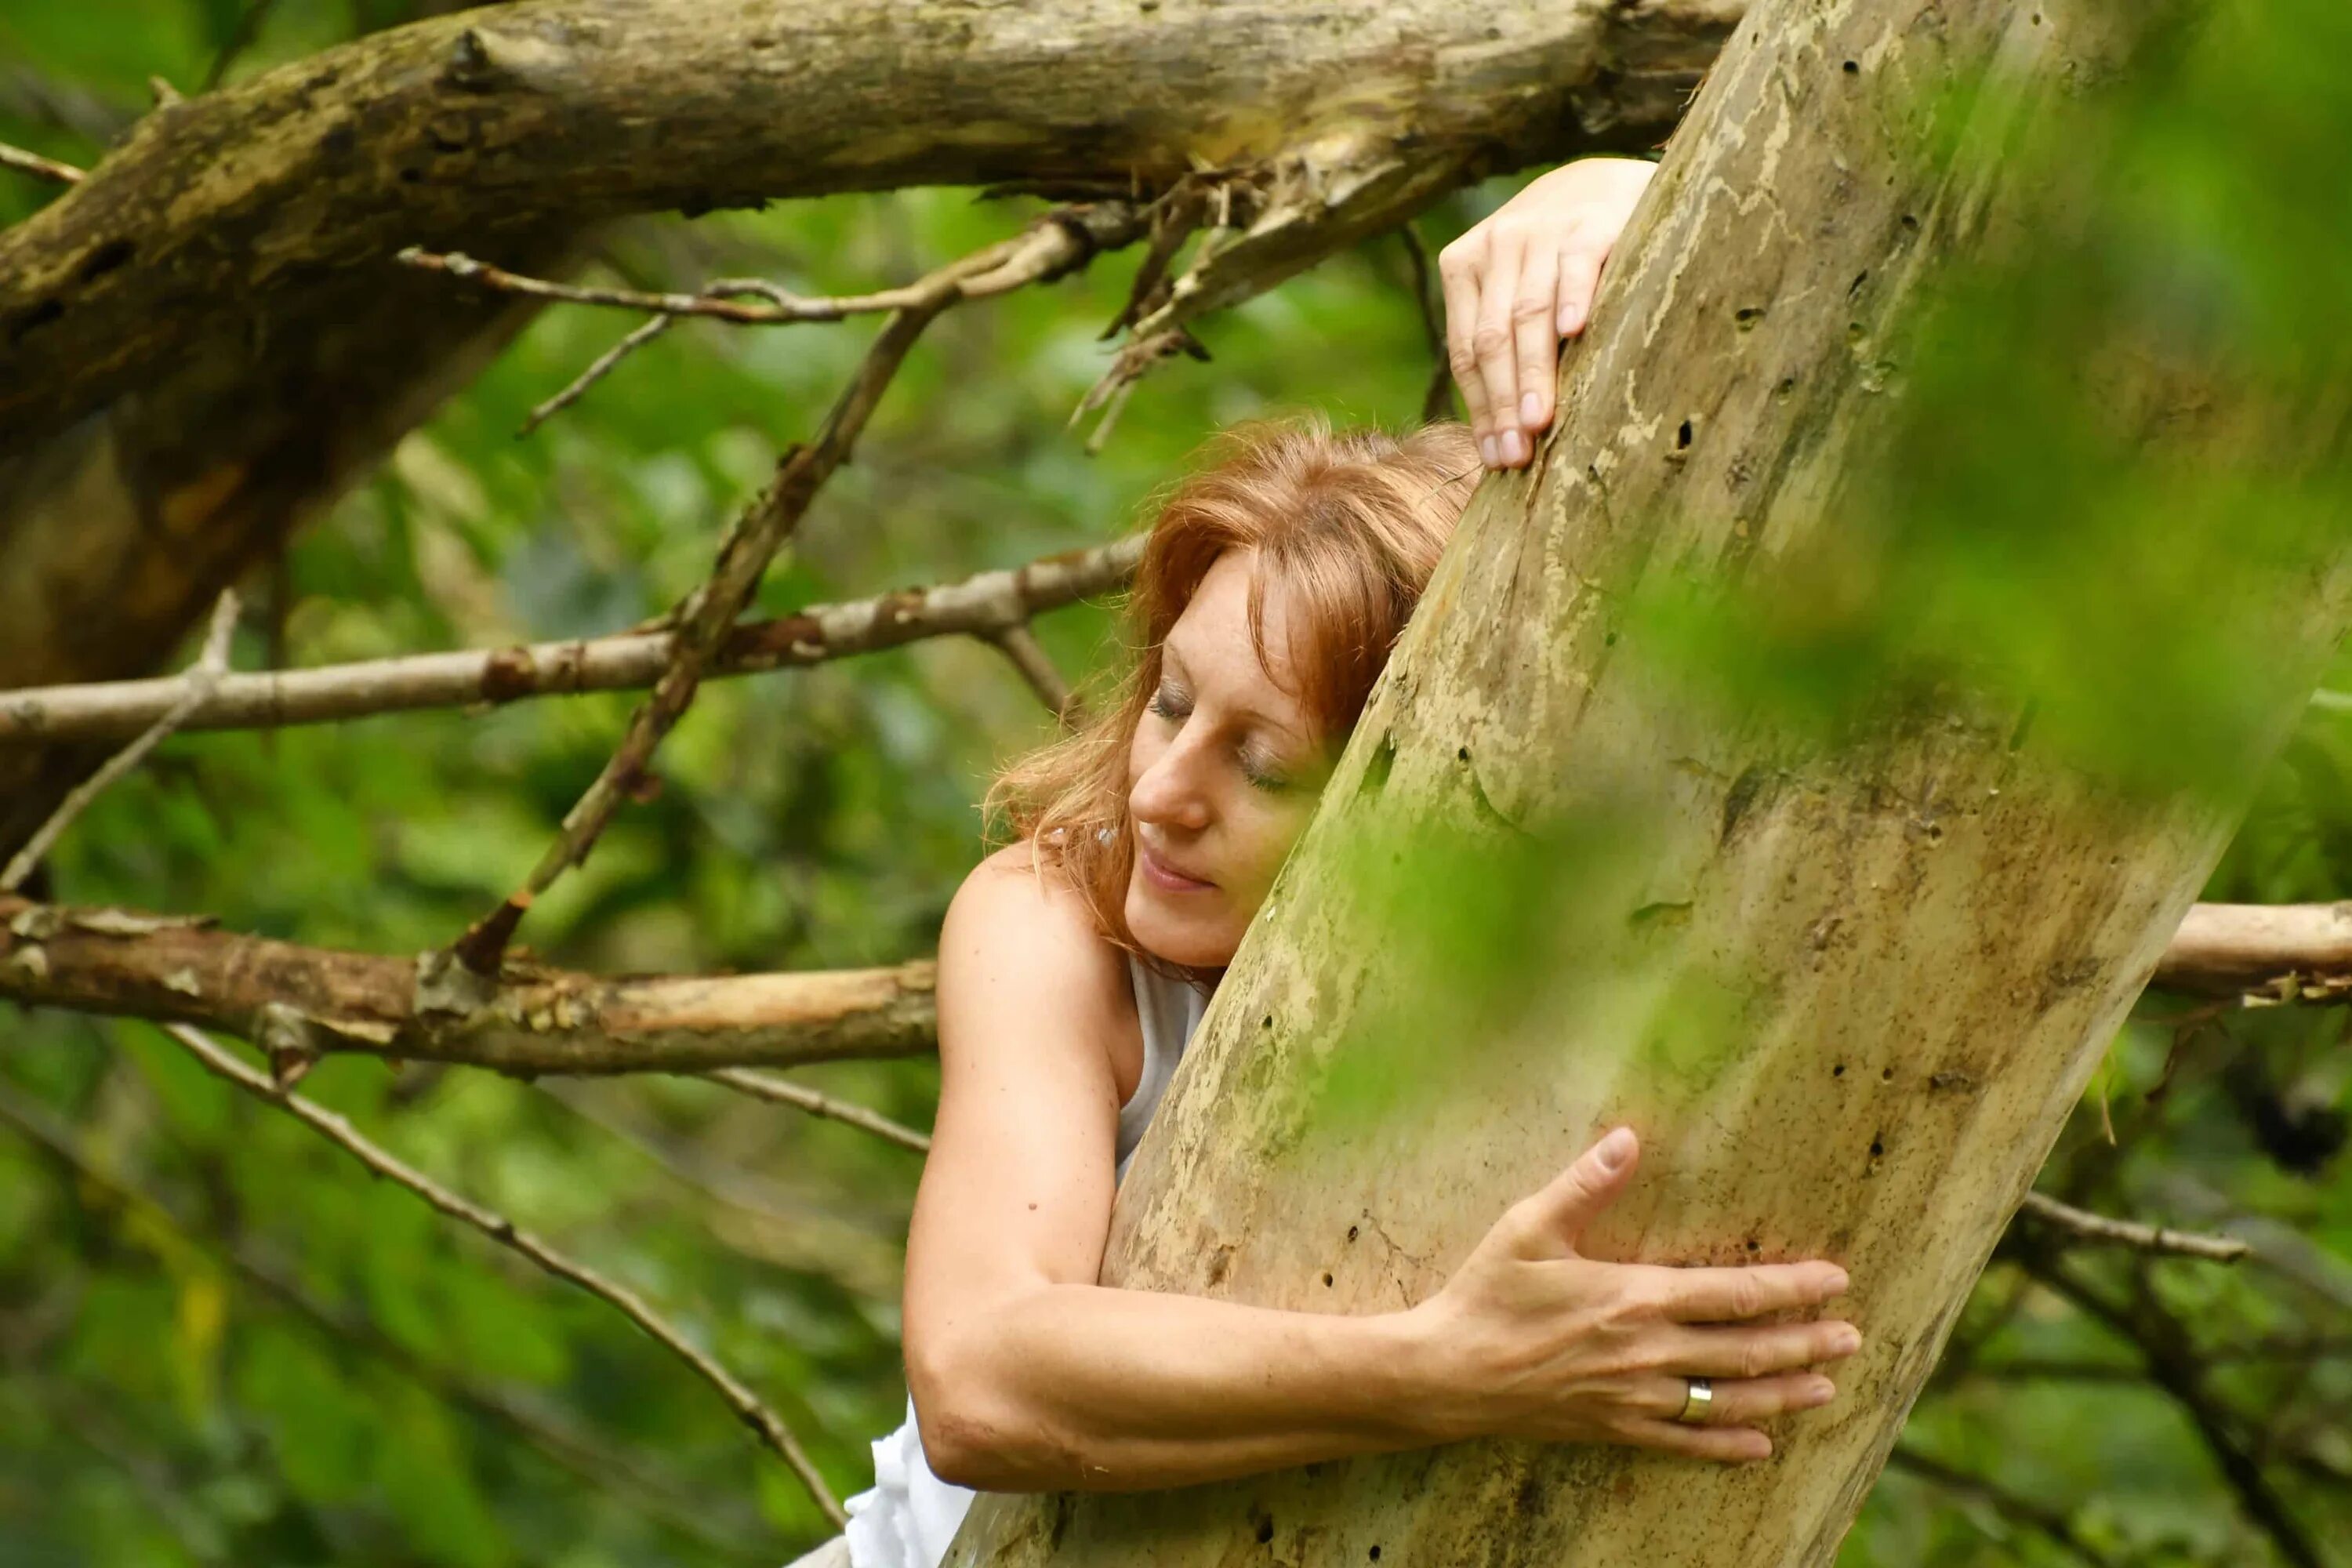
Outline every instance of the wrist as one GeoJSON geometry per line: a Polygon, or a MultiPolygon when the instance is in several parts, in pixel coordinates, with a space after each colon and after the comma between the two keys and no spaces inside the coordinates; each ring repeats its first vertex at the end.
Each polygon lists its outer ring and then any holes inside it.
{"type": "Polygon", "coordinates": [[[1463,1384],[1451,1364],[1452,1337],[1444,1331],[1434,1298],[1410,1309],[1354,1320],[1364,1326],[1366,1385],[1378,1404],[1378,1421],[1403,1446],[1424,1447],[1454,1441],[1470,1435],[1452,1409],[1463,1384]]]}

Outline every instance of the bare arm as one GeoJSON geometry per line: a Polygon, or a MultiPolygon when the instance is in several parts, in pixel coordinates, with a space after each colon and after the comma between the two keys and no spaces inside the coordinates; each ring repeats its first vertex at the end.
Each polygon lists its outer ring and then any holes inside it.
{"type": "Polygon", "coordinates": [[[1358,1317],[1292,1312],[1097,1285],[1114,1189],[1116,1112],[1139,1043],[1122,957],[1092,931],[1075,896],[1032,874],[1020,847],[982,866],[959,893],[942,933],[940,1005],[944,1089],[910,1239],[904,1316],[908,1373],[928,1460],[943,1479],[997,1490],[1161,1488],[1482,1434],[1647,1443],[1717,1459],[1762,1458],[1769,1443],[1742,1422],[1825,1400],[1827,1380],[1790,1369],[1836,1358],[1845,1324],[1696,1327],[1815,1303],[1845,1286],[1842,1272],[1824,1263],[1694,1271],[1591,1262],[1574,1257],[1575,1235],[1632,1174],[1631,1139],[1613,1170],[1592,1151],[1547,1190],[1513,1207],[1441,1293],[1410,1311],[1358,1317]],[[1717,1393],[1723,1426],[1673,1426],[1687,1373],[1744,1379],[1717,1393]]]}

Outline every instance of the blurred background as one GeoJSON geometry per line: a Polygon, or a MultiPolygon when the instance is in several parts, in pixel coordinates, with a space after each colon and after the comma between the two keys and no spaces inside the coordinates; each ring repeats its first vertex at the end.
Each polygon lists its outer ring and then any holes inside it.
{"type": "MultiPolygon", "coordinates": [[[[0,1564],[778,1563],[824,1533],[813,1505],[698,1382],[605,1306],[529,1268],[201,1070],[147,1025],[14,1011],[0,1016],[0,1100],[58,1147],[0,1125],[0,1564]]],[[[1841,1560],[1852,1565],[2300,1562],[2264,1511],[2282,1509],[2322,1561],[2352,1561],[2352,1063],[2340,1007],[2221,1012],[2153,996],[2117,1039],[2042,1184],[2101,1211],[2245,1236],[2261,1256],[2235,1268],[2125,1252],[2083,1256],[2071,1296],[1997,1256],[1841,1560]]],[[[628,313],[558,305],[254,583],[234,662],[250,670],[610,632],[665,610],[703,576],[719,532],[826,405],[873,333],[872,321],[763,330],[682,321],[525,438],[526,416],[638,321],[628,313]]],[[[802,1433],[836,1494],[869,1484],[868,1442],[900,1417],[896,1293],[919,1158],[850,1128],[675,1078],[540,1082],[331,1058],[303,1086],[404,1157],[641,1291],[756,1388],[802,1433]]],[[[523,939],[550,961],[591,971],[789,970],[879,963],[929,953],[947,900],[982,847],[976,803],[993,766],[1054,733],[1052,719],[996,649],[946,637],[814,668],[712,683],[658,756],[659,795],[627,811],[534,912],[523,939]]],[[[1419,418],[1434,364],[1407,247],[1391,234],[1202,326],[1212,363],[1179,360],[1145,381],[1097,456],[1065,421],[1103,370],[1137,255],[948,314],[930,330],[761,595],[766,613],[963,576],[1129,532],[1204,436],[1238,417],[1299,407],[1399,426],[1419,418]]],[[[623,693],[173,741],[80,821],[50,860],[57,900],[215,914],[228,929],[388,953],[437,947],[520,881],[618,737],[636,699],[623,693]]],[[[394,0],[271,5],[237,0],[0,1],[0,140],[86,166],[149,101],[152,75],[191,92],[418,14],[394,0]]],[[[898,282],[1017,228],[1039,205],[948,189],[633,222],[612,229],[584,276],[652,289],[750,273],[814,295],[898,282]]],[[[2352,889],[2352,700],[2322,693],[2271,773],[2205,897],[2257,903],[2330,899],[2352,889]]],[[[927,1128],[937,1071],[915,1060],[803,1069],[796,1078],[927,1128]]],[[[1120,652],[1105,606],[1049,614],[1035,629],[1066,673],[1100,671],[1120,652]]],[[[1418,222],[1431,254],[1517,188],[1506,178],[1449,198],[1418,222]]],[[[0,224],[33,212],[52,188],[0,173],[0,224]]],[[[2293,243],[2347,238],[2337,205],[2293,243]]]]}

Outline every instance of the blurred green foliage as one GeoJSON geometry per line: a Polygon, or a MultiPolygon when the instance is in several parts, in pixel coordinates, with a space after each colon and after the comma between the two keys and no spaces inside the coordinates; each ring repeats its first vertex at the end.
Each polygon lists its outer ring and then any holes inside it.
{"type": "MultiPolygon", "coordinates": [[[[46,1014],[5,1019],[0,1091],[64,1128],[80,1171],[0,1131],[0,1564],[774,1563],[816,1539],[823,1521],[707,1390],[604,1306],[528,1269],[202,1072],[152,1029],[46,1014]]],[[[635,322],[612,311],[558,307],[288,552],[236,657],[300,665],[610,630],[661,611],[698,579],[727,521],[847,374],[872,323],[760,331],[691,322],[666,334],[527,440],[523,417],[635,322]]],[[[867,1484],[866,1442],[899,1418],[895,1289],[918,1162],[853,1130],[670,1079],[549,1086],[333,1060],[304,1086],[404,1156],[643,1291],[751,1383],[803,1434],[837,1493],[867,1484]]],[[[994,764],[1050,733],[1037,702],[992,648],[946,640],[848,662],[710,686],[657,760],[662,783],[533,913],[523,940],[560,962],[596,970],[794,969],[926,953],[948,897],[980,850],[975,801],[994,764]]],[[[1002,566],[1126,531],[1206,433],[1244,416],[1311,404],[1343,420],[1410,421],[1431,371],[1402,248],[1385,237],[1204,327],[1213,363],[1178,363],[1144,384],[1102,455],[1088,458],[1063,420],[1100,371],[1134,258],[947,316],[927,337],[761,594],[771,612],[1002,566]]],[[[621,732],[625,694],[174,741],[80,823],[53,861],[59,898],[216,913],[227,927],[388,952],[440,945],[515,884],[621,732]]],[[[2352,1182],[2327,1131],[2352,1100],[2340,1010],[2282,1010],[2126,1029],[2057,1156],[2069,1191],[2106,1211],[2262,1231],[2277,1268],[2093,1260],[2084,1278],[2182,1326],[2217,1399],[2258,1423],[2263,1474],[2332,1552],[2352,1537],[2352,1182]]],[[[2112,1331],[2002,1260],[1990,1272],[1906,1441],[1997,1490],[1890,1470],[1844,1555],[1865,1568],[2081,1561],[2029,1521],[2020,1498],[2061,1519],[2102,1562],[2261,1563],[2270,1551],[2186,1414],[2112,1331]]],[[[2310,5],[2307,49],[2241,52],[2189,75],[2143,218],[2210,268],[2110,277],[2184,333],[2223,334],[2272,356],[2338,353],[2350,101],[2325,63],[2344,59],[2341,19],[2310,5]],[[2263,147],[2297,180],[2246,180],[2235,147],[2263,147]]],[[[871,289],[1010,232],[1032,207],[934,190],[625,225],[606,240],[598,270],[653,287],[753,272],[813,293],[871,289]]],[[[236,0],[0,1],[0,139],[87,164],[104,124],[140,113],[153,73],[194,92],[244,23],[236,0]]],[[[2332,898],[2352,884],[2352,712],[2315,705],[2271,773],[2208,896],[2256,902],[2332,898]]],[[[229,77],[403,19],[398,0],[270,6],[229,77]]],[[[2011,651],[2021,677],[2088,660],[2122,680],[2171,630],[2081,620],[2011,651]]],[[[928,1063],[843,1064],[802,1077],[926,1126],[937,1079],[928,1063]]],[[[1969,519],[1986,552],[1935,571],[2029,557],[2060,587],[2097,571],[1999,508],[1969,519]]],[[[1104,610],[1055,614],[1038,630],[1066,670],[1101,669],[1118,653],[1104,610]]],[[[1433,249],[1514,188],[1497,181],[1423,219],[1433,249]]],[[[47,193],[7,179],[0,222],[22,217],[47,193]]],[[[1989,440],[2032,413],[1987,404],[1989,440]]]]}

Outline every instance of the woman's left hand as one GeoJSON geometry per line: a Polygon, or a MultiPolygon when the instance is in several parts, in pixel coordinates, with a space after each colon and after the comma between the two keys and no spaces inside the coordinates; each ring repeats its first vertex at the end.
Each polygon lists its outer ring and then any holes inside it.
{"type": "Polygon", "coordinates": [[[1449,362],[1464,395],[1483,460],[1491,468],[1516,468],[1530,459],[1536,436],[1552,421],[1559,342],[1583,331],[1604,262],[1657,165],[1645,160],[1594,157],[1570,163],[1541,176],[1441,252],[1449,362]]]}

